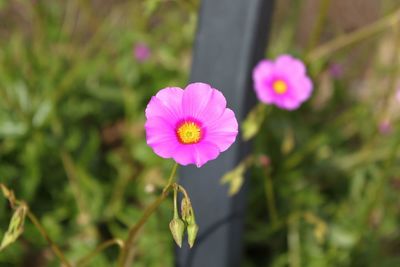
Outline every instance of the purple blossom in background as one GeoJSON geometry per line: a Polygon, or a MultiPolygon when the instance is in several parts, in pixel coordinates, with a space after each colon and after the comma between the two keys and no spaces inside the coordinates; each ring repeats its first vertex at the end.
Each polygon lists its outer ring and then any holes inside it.
{"type": "Polygon", "coordinates": [[[148,60],[151,55],[151,51],[149,47],[144,43],[137,43],[134,48],[134,55],[137,61],[142,62],[146,62],[144,61],[148,60]]]}
{"type": "Polygon", "coordinates": [[[301,104],[311,96],[313,89],[313,85],[311,79],[307,76],[305,64],[300,60],[288,55],[280,55],[275,61],[269,60],[261,60],[253,70],[253,78],[255,90],[258,98],[261,102],[268,104],[273,104],[282,109],[293,110],[299,108],[301,104]]]}
{"type": "Polygon", "coordinates": [[[379,124],[378,129],[379,127],[379,132],[384,135],[390,134],[392,131],[392,126],[390,121],[386,119],[384,120],[382,120],[379,124]]]}
{"type": "Polygon", "coordinates": [[[332,77],[338,79],[336,78],[340,78],[343,74],[343,66],[341,64],[337,63],[332,63],[334,64],[331,64],[329,68],[329,72],[332,77]]]}

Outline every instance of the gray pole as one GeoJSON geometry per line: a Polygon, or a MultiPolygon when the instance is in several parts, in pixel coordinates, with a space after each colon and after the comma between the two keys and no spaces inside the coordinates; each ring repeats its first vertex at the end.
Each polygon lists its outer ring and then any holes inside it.
{"type": "MultiPolygon", "coordinates": [[[[273,0],[202,0],[192,66],[191,81],[196,82],[205,82],[222,91],[227,99],[228,107],[234,110],[239,122],[244,118],[249,108],[255,104],[255,99],[252,87],[251,76],[252,68],[264,55],[270,23],[273,0]]],[[[220,155],[218,159],[208,163],[200,169],[193,167],[185,167],[180,170],[181,183],[189,192],[200,229],[197,242],[191,250],[186,245],[181,249],[177,249],[177,267],[231,267],[240,266],[242,247],[242,233],[245,205],[245,188],[233,198],[227,197],[227,188],[220,185],[220,178],[223,174],[236,166],[246,155],[248,148],[240,139],[227,151],[220,155]]]]}

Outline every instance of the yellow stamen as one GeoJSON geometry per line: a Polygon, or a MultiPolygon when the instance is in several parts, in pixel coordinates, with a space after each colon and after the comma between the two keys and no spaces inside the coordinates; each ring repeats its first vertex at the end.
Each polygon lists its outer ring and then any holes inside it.
{"type": "Polygon", "coordinates": [[[287,86],[286,82],[285,82],[281,80],[278,80],[274,81],[272,86],[274,90],[277,94],[282,94],[286,92],[287,90],[287,86]]]}
{"type": "Polygon", "coordinates": [[[200,141],[201,135],[201,129],[196,123],[192,122],[184,122],[176,131],[178,137],[181,143],[186,144],[194,144],[200,141]]]}

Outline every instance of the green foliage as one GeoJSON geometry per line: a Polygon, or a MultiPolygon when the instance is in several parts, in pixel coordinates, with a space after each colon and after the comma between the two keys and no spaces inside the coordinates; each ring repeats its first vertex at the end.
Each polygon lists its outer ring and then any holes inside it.
{"type": "MultiPolygon", "coordinates": [[[[269,155],[268,165],[258,163],[251,169],[249,178],[251,183],[246,226],[246,243],[245,266],[337,267],[372,267],[377,266],[394,267],[399,265],[400,257],[398,248],[400,237],[398,226],[400,222],[399,200],[400,146],[400,103],[396,98],[400,65],[398,54],[400,29],[387,28],[380,38],[359,40],[354,48],[344,47],[340,52],[332,53],[326,58],[307,63],[316,87],[312,99],[295,112],[289,112],[273,108],[267,115],[254,141],[257,154],[269,155]],[[270,210],[271,194],[268,183],[272,179],[277,216],[277,222],[270,210]],[[340,64],[344,73],[337,77],[330,71],[331,63],[340,64]]],[[[279,23],[278,17],[271,39],[278,44],[282,42],[296,43],[294,33],[288,41],[287,31],[295,31],[297,21],[279,23]]],[[[302,47],[298,45],[285,51],[294,54],[305,54],[302,47]]],[[[274,58],[282,47],[271,44],[270,56],[274,58]]]]}
{"type": "Polygon", "coordinates": [[[14,243],[23,232],[23,228],[25,220],[27,206],[22,205],[18,207],[17,207],[11,219],[8,230],[5,233],[0,246],[0,251],[1,251],[11,244],[14,243]]]}
{"type": "MultiPolygon", "coordinates": [[[[24,199],[39,218],[51,237],[66,253],[71,262],[75,262],[91,251],[101,242],[114,237],[125,238],[129,227],[137,221],[143,210],[159,193],[166,180],[171,163],[158,158],[145,143],[143,124],[144,120],[144,109],[150,97],[163,87],[170,85],[185,85],[195,25],[194,10],[178,3],[167,4],[161,1],[151,9],[140,1],[61,1],[46,0],[42,1],[0,1],[0,181],[14,190],[19,199],[24,199]],[[151,57],[145,62],[137,61],[133,52],[136,43],[146,43],[151,50],[151,57]],[[165,9],[169,15],[164,15],[165,9]]],[[[158,220],[150,220],[137,244],[135,266],[170,266],[172,262],[172,239],[168,233],[168,222],[171,216],[169,206],[162,205],[158,220]],[[157,259],[163,255],[163,264],[157,259]]],[[[58,261],[51,253],[46,243],[31,223],[27,221],[21,241],[0,253],[0,266],[22,266],[28,262],[36,266],[59,266],[58,261]]],[[[116,261],[118,249],[113,246],[93,260],[88,266],[110,266],[116,261]]],[[[0,235],[4,234],[11,214],[4,200],[0,206],[0,235]]]]}
{"type": "MultiPolygon", "coordinates": [[[[127,229],[138,221],[144,209],[160,192],[172,163],[157,157],[145,143],[144,110],[149,99],[161,88],[171,85],[184,86],[187,80],[197,15],[198,1],[126,1],[42,0],[20,1],[0,0],[0,182],[13,189],[18,198],[27,202],[31,211],[37,215],[49,235],[62,249],[71,262],[78,262],[104,240],[127,237],[127,229]],[[143,62],[136,61],[133,51],[136,43],[146,43],[152,52],[150,58],[143,62]]],[[[282,1],[278,2],[267,56],[274,57],[281,53],[290,53],[306,60],[315,85],[314,97],[298,110],[291,112],[260,106],[243,126],[249,139],[254,136],[255,150],[252,167],[240,165],[224,178],[235,194],[243,182],[245,169],[250,169],[250,188],[244,241],[245,255],[243,266],[337,267],[400,267],[399,241],[400,139],[399,104],[394,97],[399,75],[398,31],[390,28],[376,38],[367,38],[318,60],[307,61],[311,44],[319,44],[355,28],[351,25],[340,29],[330,16],[325,26],[317,25],[310,43],[301,28],[303,1],[295,1],[289,6],[282,1]],[[344,69],[342,77],[334,77],[329,70],[332,63],[339,63],[344,69]],[[391,129],[387,131],[379,130],[379,125],[388,121],[391,129]]],[[[5,244],[19,240],[0,252],[0,266],[60,266],[59,261],[51,254],[47,243],[29,221],[23,225],[23,209],[13,215],[5,199],[0,204],[0,235],[6,237],[5,244]]],[[[173,264],[173,243],[168,227],[172,214],[172,203],[164,203],[155,216],[150,218],[136,244],[135,267],[165,267],[173,264]]],[[[88,266],[112,266],[118,255],[118,246],[112,246],[93,259],[88,266]]],[[[187,228],[190,243],[194,242],[198,229],[194,221],[187,228]]],[[[396,0],[385,1],[380,16],[396,8],[396,0]]]]}

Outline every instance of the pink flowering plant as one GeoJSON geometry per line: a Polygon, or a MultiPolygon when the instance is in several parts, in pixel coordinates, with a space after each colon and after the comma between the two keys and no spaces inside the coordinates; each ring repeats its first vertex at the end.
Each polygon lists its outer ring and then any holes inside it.
{"type": "Polygon", "coordinates": [[[238,124],[233,111],[226,107],[226,100],[221,92],[205,83],[191,83],[184,89],[177,87],[168,87],[161,90],[151,99],[146,108],[146,121],[145,126],[147,143],[158,156],[165,158],[171,158],[176,162],[166,185],[159,199],[145,211],[141,221],[132,228],[125,244],[126,248],[122,251],[120,259],[121,266],[131,261],[134,238],[140,228],[155,209],[166,197],[171,189],[174,193],[174,214],[169,226],[173,237],[177,245],[181,248],[184,231],[187,230],[188,242],[191,248],[194,244],[198,230],[190,198],[186,190],[174,180],[178,165],[184,165],[194,164],[199,168],[209,161],[217,158],[220,153],[228,149],[235,140],[238,133],[238,124]],[[180,191],[183,195],[180,214],[178,210],[177,196],[180,191]]]}
{"type": "MultiPolygon", "coordinates": [[[[275,106],[280,109],[288,111],[293,111],[299,108],[306,101],[311,97],[313,90],[313,84],[311,79],[307,74],[307,70],[305,64],[299,59],[287,54],[283,54],[278,56],[275,60],[263,59],[254,67],[252,74],[254,90],[260,103],[251,110],[242,125],[243,133],[243,139],[247,141],[256,136],[259,131],[267,113],[266,106],[275,106]]],[[[229,194],[234,195],[239,191],[243,183],[245,171],[257,162],[264,168],[268,169],[266,155],[251,155],[246,158],[235,168],[222,177],[221,182],[225,184],[229,184],[229,194]]],[[[271,217],[275,224],[277,218],[277,213],[274,202],[274,194],[271,180],[267,176],[268,192],[267,196],[268,200],[268,206],[271,217]]],[[[293,134],[288,130],[286,139],[290,141],[284,147],[285,150],[291,150],[293,134]]]]}
{"type": "Polygon", "coordinates": [[[266,110],[266,106],[275,106],[280,109],[291,111],[298,109],[306,101],[311,97],[313,90],[313,84],[311,79],[307,74],[307,70],[305,64],[299,59],[287,54],[284,54],[277,57],[275,60],[263,59],[254,67],[252,75],[254,89],[257,97],[260,102],[249,114],[242,126],[243,132],[243,139],[248,140],[254,137],[259,130],[265,118],[266,113],[270,110],[266,110]]]}
{"type": "Polygon", "coordinates": [[[277,60],[263,60],[259,62],[253,71],[254,88],[258,98],[262,102],[268,105],[274,105],[281,109],[292,110],[298,109],[302,103],[309,99],[312,93],[313,87],[311,79],[307,76],[305,64],[300,60],[295,58],[290,55],[281,55],[275,59],[277,60]]]}
{"type": "Polygon", "coordinates": [[[177,87],[170,87],[160,90],[150,101],[146,109],[146,124],[145,124],[147,144],[151,147],[155,153],[161,157],[174,159],[177,164],[184,165],[193,164],[200,168],[207,162],[216,158],[222,152],[228,149],[235,140],[238,133],[238,124],[233,111],[226,107],[226,100],[221,92],[204,83],[191,83],[184,90],[177,87]]]}
{"type": "MultiPolygon", "coordinates": [[[[240,122],[222,93],[212,85],[197,81],[181,88],[173,86],[187,81],[200,1],[91,1],[0,1],[0,62],[0,199],[0,266],[54,266],[73,267],[96,266],[173,266],[175,246],[199,246],[199,227],[205,240],[214,233],[214,223],[209,230],[202,227],[189,193],[181,181],[192,177],[179,177],[176,172],[180,166],[206,167],[239,140],[253,143],[251,153],[220,178],[230,195],[237,194],[248,177],[247,209],[236,213],[236,198],[233,202],[234,212],[222,222],[244,218],[243,245],[246,266],[290,266],[347,267],[400,266],[399,242],[400,238],[400,87],[400,8],[398,0],[370,1],[311,1],[305,6],[285,1],[273,8],[275,13],[265,58],[252,62],[242,59],[259,55],[258,48],[239,58],[246,66],[229,66],[248,71],[235,77],[220,75],[220,65],[207,65],[218,78],[249,82],[242,95],[253,95],[257,103],[240,122]],[[348,6],[355,6],[364,16],[344,14],[348,6]]],[[[222,53],[231,53],[224,36],[218,36],[218,47],[222,53]]],[[[249,31],[241,40],[243,50],[251,43],[246,38],[258,38],[258,32],[249,31]]],[[[269,16],[261,8],[249,23],[269,16]]],[[[225,235],[228,241],[238,242],[240,236],[225,235]]],[[[199,206],[210,204],[198,195],[199,206]]],[[[209,249],[204,241],[200,250],[209,249]]]]}
{"type": "Polygon", "coordinates": [[[143,63],[148,60],[151,56],[151,51],[148,45],[144,43],[136,43],[133,49],[133,53],[135,58],[139,63],[143,63]]]}
{"type": "MultiPolygon", "coordinates": [[[[226,100],[222,93],[208,84],[198,82],[190,84],[184,89],[177,87],[168,87],[161,90],[150,100],[145,111],[146,119],[145,127],[147,144],[151,147],[156,154],[163,158],[175,160],[175,162],[168,180],[162,191],[161,195],[143,212],[143,216],[131,228],[125,241],[117,239],[109,240],[99,246],[94,253],[83,259],[82,263],[88,261],[102,249],[114,244],[121,246],[118,262],[119,267],[128,267],[133,260],[135,239],[139,231],[149,218],[173,190],[173,217],[169,225],[172,236],[178,246],[182,246],[185,231],[187,231],[188,243],[190,247],[194,245],[199,228],[196,222],[194,212],[188,192],[176,180],[176,172],[179,165],[185,165],[194,164],[199,168],[208,162],[217,158],[220,153],[225,151],[235,142],[238,132],[238,124],[234,112],[228,108],[226,100]],[[178,196],[180,192],[183,196],[179,210],[178,196]]],[[[1,190],[10,203],[16,210],[7,233],[0,246],[0,250],[15,241],[22,232],[23,224],[26,216],[30,218],[37,228],[48,238],[47,233],[34,214],[30,212],[26,203],[15,198],[13,191],[0,183],[1,190]]],[[[67,267],[72,266],[62,253],[60,248],[50,240],[54,252],[67,267]]]]}

